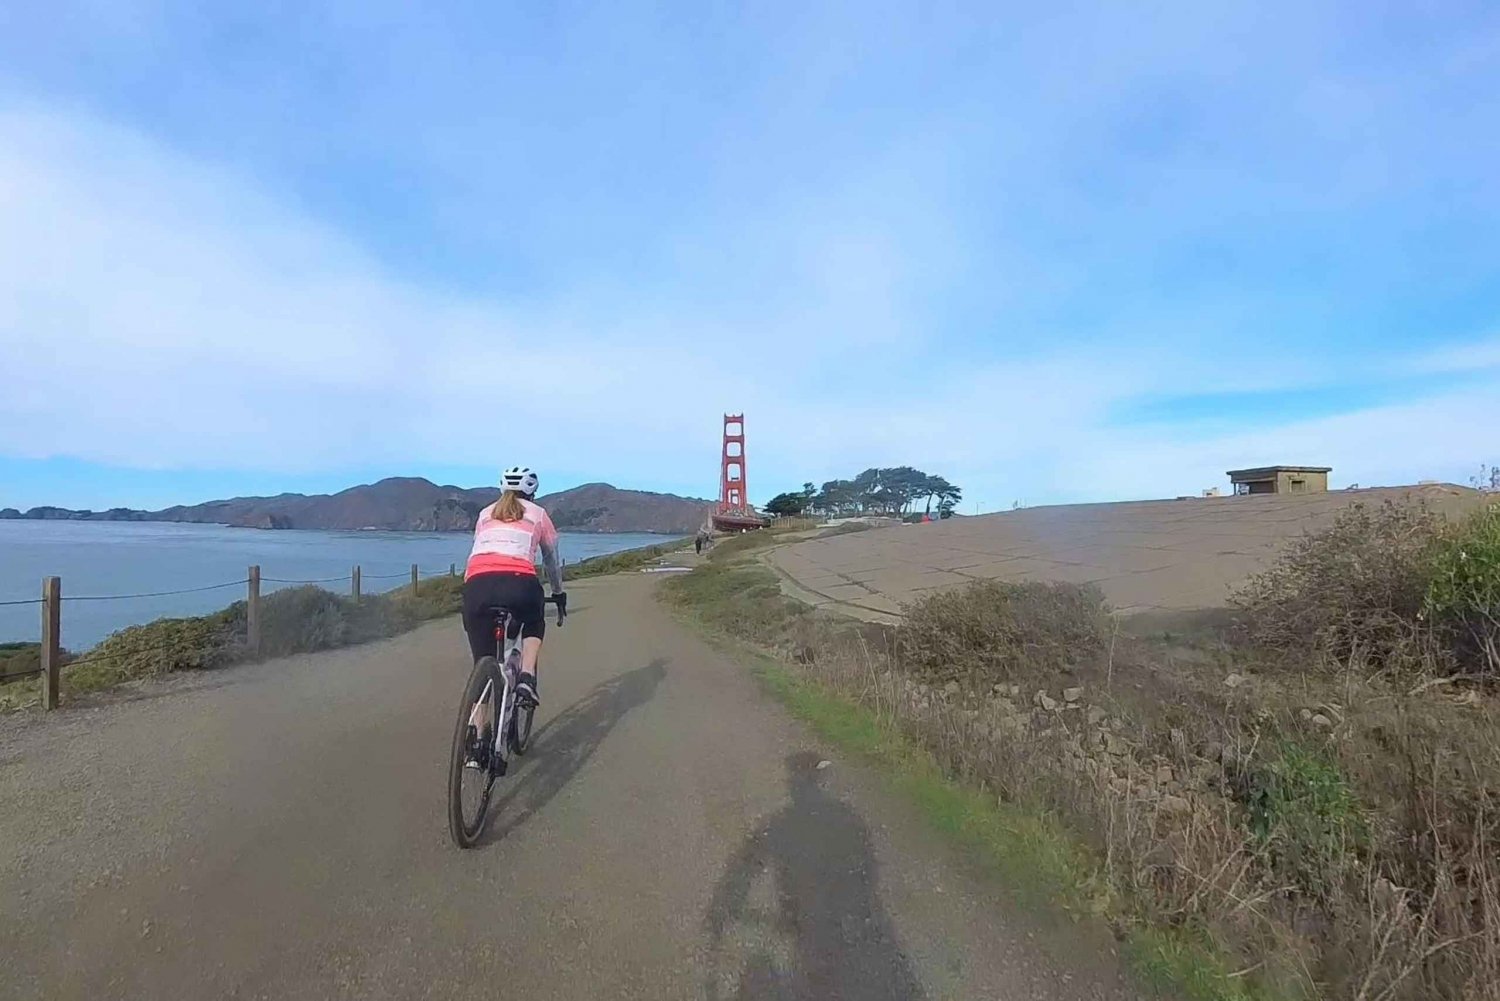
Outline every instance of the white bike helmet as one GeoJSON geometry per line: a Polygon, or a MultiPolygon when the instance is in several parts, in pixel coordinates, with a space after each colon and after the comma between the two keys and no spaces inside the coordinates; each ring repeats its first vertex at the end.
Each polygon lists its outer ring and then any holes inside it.
{"type": "Polygon", "coordinates": [[[516,466],[508,469],[502,474],[501,485],[505,490],[514,491],[528,497],[533,497],[539,485],[538,477],[529,467],[516,466]]]}

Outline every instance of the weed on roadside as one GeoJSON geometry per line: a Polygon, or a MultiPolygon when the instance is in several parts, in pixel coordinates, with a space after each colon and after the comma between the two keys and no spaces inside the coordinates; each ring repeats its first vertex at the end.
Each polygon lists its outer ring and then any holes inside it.
{"type": "MultiPolygon", "coordinates": [[[[824,614],[783,595],[772,572],[732,553],[665,585],[663,598],[721,635],[744,640],[780,658],[780,688],[794,709],[830,737],[880,758],[899,745],[925,754],[940,778],[1007,813],[1046,821],[1040,839],[1080,847],[1087,862],[1066,877],[1118,927],[1142,971],[1200,998],[1322,997],[1369,1001],[1494,998],[1500,979],[1500,873],[1493,829],[1500,783],[1500,717],[1487,690],[1484,636],[1450,629],[1490,621],[1490,513],[1450,526],[1416,511],[1385,509],[1350,514],[1328,531],[1302,540],[1238,595],[1237,614],[1126,637],[1094,593],[1064,585],[976,586],[912,605],[899,628],[871,627],[824,614]],[[832,700],[865,715],[845,721],[818,700],[832,700]]],[[[1014,838],[995,845],[995,853],[1035,860],[1036,846],[1014,838]]]]}

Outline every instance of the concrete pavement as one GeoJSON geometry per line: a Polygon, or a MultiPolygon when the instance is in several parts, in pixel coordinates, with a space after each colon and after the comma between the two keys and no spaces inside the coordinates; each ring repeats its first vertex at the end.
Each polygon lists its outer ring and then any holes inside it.
{"type": "Polygon", "coordinates": [[[812,603],[868,619],[894,621],[903,604],[926,594],[979,579],[1021,581],[1033,579],[1098,584],[1114,607],[1124,612],[1189,610],[1224,605],[1231,588],[1264,567],[1283,543],[1307,530],[1328,524],[1348,504],[1419,501],[1448,516],[1471,510],[1483,501],[1476,491],[1450,485],[1335,491],[1308,495],[1265,495],[1029,508],[1007,513],[883,529],[777,547],[766,559],[782,575],[789,593],[812,603]]]}
{"type": "Polygon", "coordinates": [[[85,709],[0,719],[0,993],[5,999],[388,998],[974,998],[1113,999],[1129,997],[1106,933],[1087,923],[1059,928],[1018,912],[994,877],[940,839],[876,776],[808,738],[737,664],[679,627],[653,601],[654,576],[635,575],[578,584],[570,623],[549,637],[534,750],[503,782],[486,845],[463,853],[449,843],[443,807],[450,729],[467,666],[459,623],[446,620],[378,644],[175,679],[85,709]]]}

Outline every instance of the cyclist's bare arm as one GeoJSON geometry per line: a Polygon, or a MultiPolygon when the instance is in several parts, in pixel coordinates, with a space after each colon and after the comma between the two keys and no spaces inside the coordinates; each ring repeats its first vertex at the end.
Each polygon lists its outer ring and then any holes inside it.
{"type": "Polygon", "coordinates": [[[556,544],[544,538],[540,543],[544,566],[553,594],[563,591],[563,582],[558,557],[558,548],[556,544]]]}

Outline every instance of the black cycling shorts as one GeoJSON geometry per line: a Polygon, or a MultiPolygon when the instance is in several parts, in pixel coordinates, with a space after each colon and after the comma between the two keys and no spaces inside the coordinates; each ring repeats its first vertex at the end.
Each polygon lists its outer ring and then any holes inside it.
{"type": "Polygon", "coordinates": [[[512,636],[518,622],[522,637],[542,639],[545,632],[545,609],[542,585],[537,575],[494,572],[474,575],[464,583],[462,609],[463,622],[475,661],[485,656],[496,654],[496,608],[505,607],[513,614],[512,636]]]}

